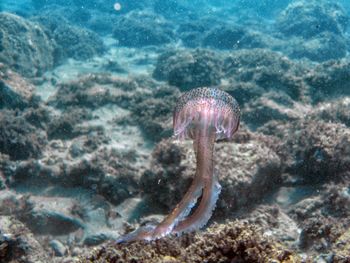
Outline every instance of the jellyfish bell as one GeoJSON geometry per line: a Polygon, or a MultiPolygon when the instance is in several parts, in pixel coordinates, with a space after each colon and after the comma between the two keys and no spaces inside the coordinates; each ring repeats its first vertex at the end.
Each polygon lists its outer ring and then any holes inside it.
{"type": "Polygon", "coordinates": [[[177,106],[174,111],[174,120],[173,118],[174,134],[177,139],[194,139],[197,131],[204,131],[208,133],[215,132],[216,136],[216,140],[227,139],[231,139],[238,128],[240,117],[240,110],[237,101],[230,95],[226,92],[216,88],[197,88],[185,93],[179,98],[177,106]]]}

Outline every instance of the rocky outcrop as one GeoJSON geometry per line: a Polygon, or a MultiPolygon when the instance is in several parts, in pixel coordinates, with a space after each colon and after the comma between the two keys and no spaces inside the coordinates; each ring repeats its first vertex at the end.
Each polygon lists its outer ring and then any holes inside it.
{"type": "Polygon", "coordinates": [[[133,11],[126,15],[118,18],[113,30],[113,35],[118,41],[119,45],[123,46],[132,47],[140,47],[154,45],[160,45],[168,43],[174,40],[174,36],[173,29],[172,25],[161,16],[151,13],[143,11],[133,11]]]}
{"type": "Polygon", "coordinates": [[[166,80],[171,85],[178,87],[183,91],[198,87],[217,85],[220,83],[221,73],[221,62],[219,54],[215,53],[215,52],[203,49],[198,49],[190,51],[168,51],[160,55],[157,62],[156,67],[152,76],[158,80],[166,80]]]}
{"type": "MultiPolygon", "coordinates": [[[[227,216],[232,212],[243,208],[259,200],[278,184],[281,173],[281,162],[279,157],[269,146],[267,142],[260,141],[253,138],[237,143],[218,143],[215,149],[214,157],[216,162],[216,170],[222,189],[215,213],[227,216]]],[[[161,205],[168,210],[172,209],[186,192],[192,180],[195,171],[196,161],[190,142],[180,144],[169,141],[162,141],[156,148],[153,154],[152,169],[146,171],[141,179],[141,187],[144,192],[156,202],[158,206],[161,205]]]]}
{"type": "Polygon", "coordinates": [[[30,77],[40,76],[47,70],[52,68],[54,64],[54,43],[39,24],[31,22],[23,18],[13,14],[2,12],[4,13],[0,13],[0,61],[8,66],[15,71],[25,76],[30,77]]]}

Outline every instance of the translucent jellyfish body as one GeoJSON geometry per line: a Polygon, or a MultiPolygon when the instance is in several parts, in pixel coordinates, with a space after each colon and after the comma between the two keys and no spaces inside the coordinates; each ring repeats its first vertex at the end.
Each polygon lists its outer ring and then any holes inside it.
{"type": "Polygon", "coordinates": [[[174,129],[174,136],[179,139],[192,139],[196,157],[196,173],[190,187],[182,199],[168,216],[161,222],[157,225],[151,225],[143,227],[127,235],[120,238],[117,242],[128,242],[136,240],[152,240],[161,238],[169,234],[179,234],[199,229],[206,225],[211,216],[214,209],[221,190],[217,176],[214,172],[214,159],[213,157],[215,141],[219,139],[231,139],[233,135],[238,128],[240,119],[240,110],[238,104],[234,98],[225,92],[215,88],[198,88],[183,94],[179,99],[174,111],[173,121],[174,129]],[[195,211],[191,210],[195,207],[195,211]]]}

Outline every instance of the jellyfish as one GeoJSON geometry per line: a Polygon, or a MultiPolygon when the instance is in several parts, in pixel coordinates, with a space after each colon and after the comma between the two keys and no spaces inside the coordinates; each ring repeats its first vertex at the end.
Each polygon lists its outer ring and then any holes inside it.
{"type": "Polygon", "coordinates": [[[240,110],[237,101],[229,94],[217,88],[210,88],[204,87],[191,90],[183,94],[179,99],[174,110],[173,119],[174,137],[179,140],[190,139],[193,141],[193,146],[196,158],[196,170],[194,178],[191,185],[182,199],[165,219],[157,225],[147,225],[136,230],[118,239],[117,243],[139,240],[153,240],[161,238],[170,234],[175,234],[180,235],[181,233],[193,231],[204,227],[209,220],[214,209],[221,190],[217,175],[214,171],[214,160],[213,158],[215,141],[225,139],[231,139],[239,127],[240,117],[240,110]],[[201,199],[193,212],[192,208],[197,204],[199,198],[201,199]]]}

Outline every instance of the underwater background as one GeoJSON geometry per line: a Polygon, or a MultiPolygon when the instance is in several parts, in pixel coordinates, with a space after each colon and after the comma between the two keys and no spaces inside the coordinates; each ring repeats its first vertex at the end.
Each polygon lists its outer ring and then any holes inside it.
{"type": "Polygon", "coordinates": [[[118,1],[102,0],[0,0],[0,262],[350,262],[350,1],[346,0],[122,0],[118,1]],[[216,142],[214,154],[216,174],[222,187],[213,215],[205,228],[178,237],[171,235],[152,242],[139,241],[125,244],[115,244],[120,236],[151,222],[160,222],[180,201],[189,187],[195,174],[196,160],[191,141],[173,140],[173,112],[180,94],[198,87],[216,87],[232,95],[239,103],[241,111],[240,127],[232,139],[216,142]]]}

